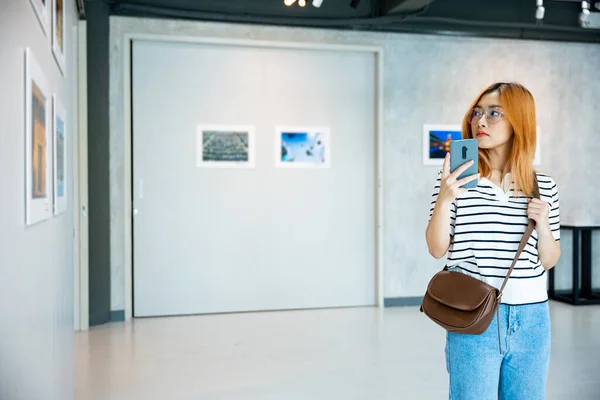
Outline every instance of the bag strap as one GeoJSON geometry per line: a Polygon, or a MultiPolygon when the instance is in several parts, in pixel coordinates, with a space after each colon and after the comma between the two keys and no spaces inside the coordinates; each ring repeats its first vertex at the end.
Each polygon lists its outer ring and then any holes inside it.
{"type": "MultiPolygon", "coordinates": [[[[504,280],[499,292],[498,300],[502,297],[503,291],[514,268],[531,235],[535,227],[535,222],[533,219],[529,219],[529,222],[526,230],[523,236],[518,249],[511,266],[504,280]]],[[[537,178],[537,176],[534,172],[534,179],[533,181],[534,185],[533,192],[534,198],[540,199],[539,188],[537,178]]]]}

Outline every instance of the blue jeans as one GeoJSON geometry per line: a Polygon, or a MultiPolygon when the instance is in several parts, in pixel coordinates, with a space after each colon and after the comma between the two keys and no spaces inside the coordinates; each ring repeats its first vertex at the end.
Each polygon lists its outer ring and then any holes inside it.
{"type": "Polygon", "coordinates": [[[499,309],[500,325],[500,338],[502,345],[502,353],[500,355],[496,315],[487,330],[482,335],[470,335],[447,332],[446,357],[450,383],[449,392],[449,400],[490,400],[494,399],[507,400],[544,400],[546,396],[546,384],[549,365],[551,337],[549,310],[548,302],[536,304],[513,306],[501,304],[499,309]]]}

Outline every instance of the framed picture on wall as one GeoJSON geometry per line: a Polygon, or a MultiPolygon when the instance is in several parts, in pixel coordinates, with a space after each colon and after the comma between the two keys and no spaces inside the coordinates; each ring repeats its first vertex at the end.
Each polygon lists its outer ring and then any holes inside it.
{"type": "Polygon", "coordinates": [[[275,154],[276,152],[276,167],[283,168],[329,168],[331,165],[331,135],[329,127],[276,127],[275,154]]]}
{"type": "Polygon", "coordinates": [[[66,34],[65,25],[65,13],[64,0],[45,0],[46,2],[52,1],[52,51],[59,67],[63,75],[65,75],[65,32],[66,34]]]}
{"type": "Polygon", "coordinates": [[[219,168],[253,168],[255,163],[254,157],[255,143],[255,127],[251,126],[204,125],[198,125],[196,133],[196,162],[198,167],[219,168]]]}
{"type": "Polygon", "coordinates": [[[458,140],[462,138],[461,127],[460,125],[451,125],[425,124],[423,127],[423,165],[442,165],[447,152],[450,150],[450,142],[453,140],[458,140]]]}
{"type": "Polygon", "coordinates": [[[25,151],[26,169],[25,173],[26,185],[26,225],[31,225],[51,217],[52,213],[51,176],[52,167],[51,160],[51,109],[49,89],[48,83],[42,70],[29,48],[25,50],[26,73],[25,86],[26,93],[25,116],[25,151]]]}
{"type": "MultiPolygon", "coordinates": [[[[424,165],[443,165],[443,161],[446,154],[449,150],[450,142],[454,140],[462,139],[461,125],[431,125],[427,124],[423,126],[423,161],[424,165]]],[[[541,165],[541,146],[540,127],[537,125],[537,141],[533,165],[537,166],[541,165]]]]}
{"type": "Polygon", "coordinates": [[[35,13],[44,33],[46,33],[49,31],[50,19],[50,2],[53,0],[30,0],[35,13]]]}
{"type": "Polygon", "coordinates": [[[54,214],[58,215],[66,211],[67,207],[66,186],[67,156],[67,146],[66,113],[64,108],[55,95],[53,97],[53,140],[54,145],[53,158],[53,174],[54,178],[53,182],[54,194],[54,214]]]}

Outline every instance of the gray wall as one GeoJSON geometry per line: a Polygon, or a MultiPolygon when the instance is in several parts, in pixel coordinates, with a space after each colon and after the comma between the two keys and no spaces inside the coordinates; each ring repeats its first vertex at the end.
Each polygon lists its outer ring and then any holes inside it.
{"type": "MultiPolygon", "coordinates": [[[[459,124],[468,105],[484,87],[497,80],[518,80],[533,92],[537,102],[538,122],[541,128],[542,170],[552,175],[558,183],[561,197],[562,223],[600,223],[600,209],[594,204],[600,193],[598,186],[589,184],[600,180],[600,171],[597,159],[600,151],[595,113],[599,108],[600,79],[596,77],[600,64],[600,46],[583,44],[358,32],[236,25],[111,17],[111,85],[110,89],[111,143],[110,155],[111,191],[111,252],[112,310],[124,309],[125,303],[125,251],[123,243],[125,217],[123,146],[123,34],[140,33],[323,43],[376,45],[384,48],[384,188],[384,294],[386,298],[422,296],[429,278],[444,264],[428,256],[424,238],[431,193],[439,167],[422,166],[422,123],[459,124]]],[[[570,250],[567,244],[563,250],[567,258],[570,250]]]]}
{"type": "Polygon", "coordinates": [[[88,133],[88,172],[89,226],[89,322],[90,326],[106,323],[111,319],[111,304],[110,235],[110,194],[109,171],[109,103],[108,96],[109,74],[108,62],[109,42],[109,17],[110,5],[104,1],[86,2],[87,49],[88,133]]]}
{"type": "Polygon", "coordinates": [[[0,397],[4,400],[30,399],[35,400],[67,400],[73,397],[73,255],[73,169],[73,129],[75,125],[75,92],[76,73],[73,57],[75,39],[72,28],[76,21],[73,1],[66,1],[67,13],[67,73],[65,79],[61,74],[51,52],[50,36],[43,33],[29,1],[17,0],[3,0],[0,12],[0,138],[0,180],[3,186],[0,201],[0,397]],[[50,90],[59,96],[67,112],[67,212],[30,227],[25,227],[25,154],[24,47],[29,47],[43,70],[50,90]]]}

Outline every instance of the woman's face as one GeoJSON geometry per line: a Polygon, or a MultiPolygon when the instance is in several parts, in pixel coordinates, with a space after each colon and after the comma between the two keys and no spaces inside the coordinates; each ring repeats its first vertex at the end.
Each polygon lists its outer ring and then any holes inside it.
{"type": "Polygon", "coordinates": [[[479,144],[479,148],[488,149],[495,149],[509,144],[513,136],[513,130],[507,118],[504,116],[498,91],[483,95],[471,114],[471,130],[473,137],[477,139],[479,144]]]}

